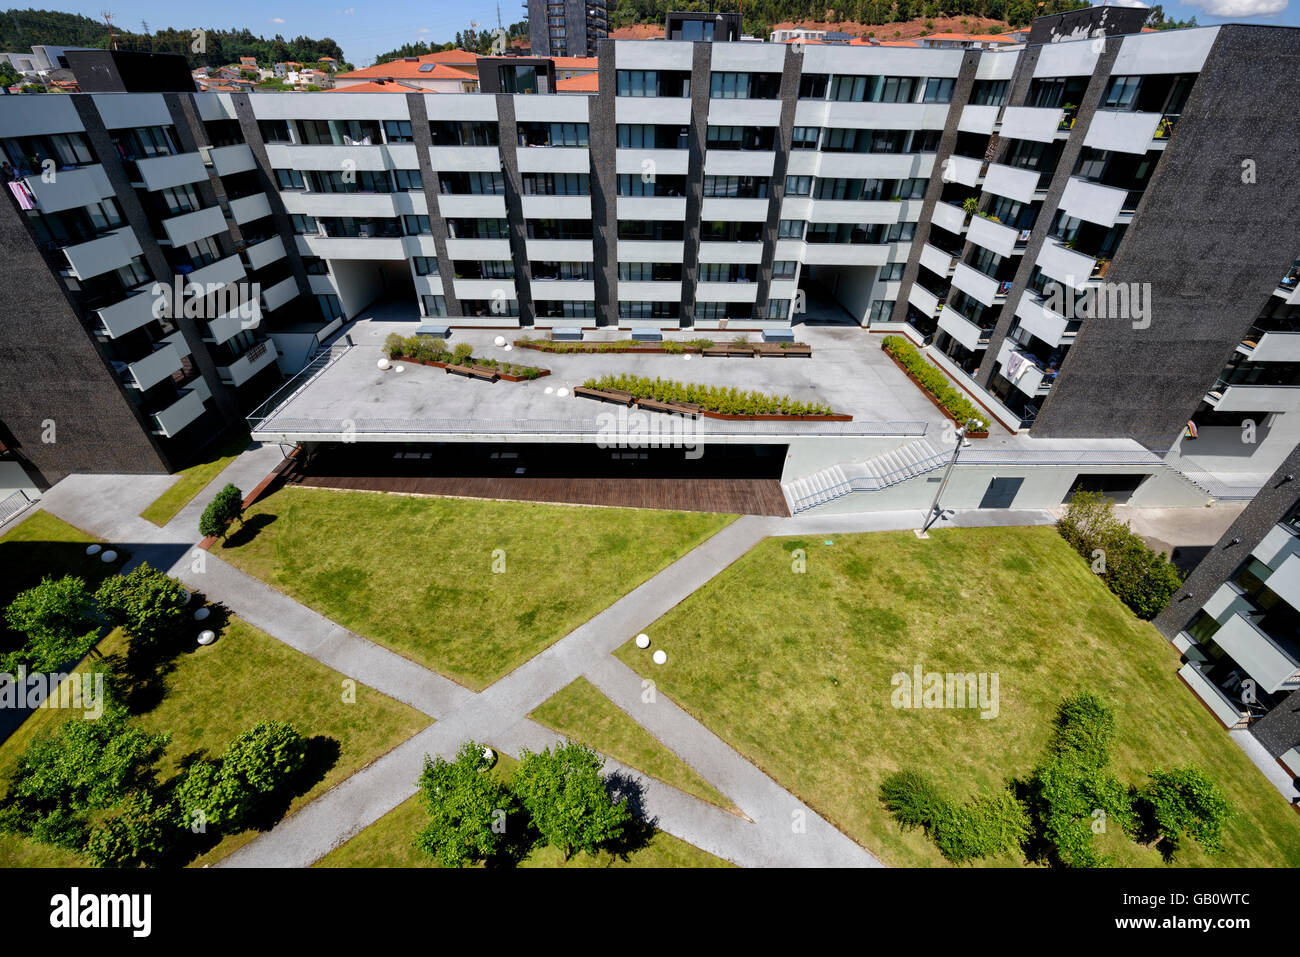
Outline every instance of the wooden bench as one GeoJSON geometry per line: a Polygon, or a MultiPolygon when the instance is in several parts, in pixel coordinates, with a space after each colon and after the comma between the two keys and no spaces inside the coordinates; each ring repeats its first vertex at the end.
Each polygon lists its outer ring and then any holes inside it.
{"type": "Polygon", "coordinates": [[[458,374],[491,382],[495,382],[500,378],[496,370],[448,363],[445,367],[445,372],[458,374]]]}
{"type": "Polygon", "coordinates": [[[600,390],[579,386],[573,389],[573,395],[591,398],[601,401],[611,402],[627,406],[632,406],[634,399],[631,394],[620,390],[600,390]]]}
{"type": "Polygon", "coordinates": [[[810,346],[805,344],[792,344],[782,347],[778,347],[778,351],[787,356],[800,357],[812,357],[812,350],[810,346]]]}
{"type": "Polygon", "coordinates": [[[700,416],[702,411],[701,407],[693,404],[668,402],[647,398],[636,399],[638,407],[655,411],[676,414],[681,414],[696,418],[700,416]]]}

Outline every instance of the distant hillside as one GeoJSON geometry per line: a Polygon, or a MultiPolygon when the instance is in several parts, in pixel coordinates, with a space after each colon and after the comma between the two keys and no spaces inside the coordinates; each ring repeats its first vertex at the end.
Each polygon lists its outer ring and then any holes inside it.
{"type": "MultiPolygon", "coordinates": [[[[874,31],[878,37],[891,38],[896,30],[905,38],[945,29],[941,24],[956,23],[955,32],[979,32],[992,25],[1007,29],[1028,25],[1032,18],[1090,6],[1082,0],[951,0],[930,3],[923,0],[784,0],[718,0],[712,5],[716,10],[742,12],[744,32],[766,38],[774,28],[796,24],[815,29],[831,29],[862,36],[874,31]],[[903,26],[933,22],[935,27],[909,34],[903,31],[903,26]],[[969,30],[960,25],[963,20],[970,24],[969,30]]],[[[710,7],[708,0],[616,0],[609,8],[610,30],[637,25],[658,25],[660,33],[668,10],[707,11],[710,7]]]]}
{"type": "MultiPolygon", "coordinates": [[[[115,22],[113,32],[120,50],[179,54],[186,56],[191,67],[206,65],[214,66],[235,62],[242,56],[254,56],[262,64],[292,60],[312,64],[324,56],[333,57],[342,64],[346,61],[342,50],[335,41],[327,37],[317,40],[301,36],[288,40],[280,35],[267,39],[244,29],[207,28],[203,53],[192,50],[194,39],[190,29],[152,29],[142,21],[135,32],[115,22]]],[[[109,28],[103,21],[59,11],[11,9],[0,15],[0,51],[28,52],[33,45],[79,46],[106,49],[110,44],[109,28]]]]}

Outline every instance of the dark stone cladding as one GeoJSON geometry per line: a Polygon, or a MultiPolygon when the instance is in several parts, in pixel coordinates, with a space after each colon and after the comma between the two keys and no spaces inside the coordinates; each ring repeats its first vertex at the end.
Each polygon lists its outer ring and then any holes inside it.
{"type": "Polygon", "coordinates": [[[524,326],[533,325],[533,314],[531,294],[531,268],[527,253],[527,228],[522,209],[522,183],[517,154],[518,130],[512,94],[496,94],[502,168],[506,186],[506,204],[512,256],[515,266],[515,285],[519,314],[519,325],[524,326]]]}
{"type": "Polygon", "coordinates": [[[591,162],[590,180],[593,235],[593,277],[598,324],[614,326],[618,324],[618,310],[616,297],[618,261],[617,181],[616,66],[615,40],[599,40],[598,67],[599,85],[597,94],[589,98],[589,142],[591,162]]]}
{"type": "Polygon", "coordinates": [[[942,174],[955,145],[958,134],[957,126],[962,110],[969,101],[980,57],[979,51],[966,51],[954,86],[952,99],[941,136],[914,236],[893,311],[889,321],[895,323],[905,323],[909,296],[919,270],[920,252],[928,237],[935,207],[944,188],[942,174]]]}
{"type": "Polygon", "coordinates": [[[798,101],[798,93],[803,61],[804,44],[789,44],[786,48],[780,87],[782,107],[772,174],[769,187],[769,205],[763,231],[763,249],[756,294],[756,308],[765,319],[770,294],[771,278],[786,176],[792,143],[792,132],[798,101]]]}
{"type": "MultiPolygon", "coordinates": [[[[238,415],[238,409],[230,387],[221,381],[216,364],[209,353],[204,339],[208,329],[199,326],[200,319],[182,314],[172,318],[191,352],[191,359],[209,387],[215,407],[226,422],[233,421],[238,415]]],[[[193,113],[194,105],[189,95],[172,93],[164,95],[181,151],[187,153],[197,153],[201,141],[206,146],[206,133],[200,141],[196,133],[202,133],[202,127],[195,128],[199,118],[193,113]],[[185,110],[184,103],[189,103],[190,113],[185,110]]],[[[217,178],[214,172],[209,174],[209,179],[193,184],[205,209],[219,204],[218,195],[210,180],[217,178]]],[[[235,254],[235,247],[228,229],[213,236],[224,258],[235,254]]],[[[146,236],[150,245],[156,245],[152,238],[152,230],[141,232],[137,229],[137,237],[143,244],[146,236]]],[[[215,307],[205,304],[203,316],[214,318],[218,315],[215,307]]]]}
{"type": "Polygon", "coordinates": [[[171,461],[161,441],[151,434],[142,413],[128,402],[118,378],[90,333],[78,306],[57,276],[59,252],[43,254],[27,221],[8,197],[0,205],[0,244],[6,252],[0,259],[0,288],[5,289],[5,345],[0,350],[0,408],[7,437],[32,481],[43,490],[74,472],[161,473],[171,471],[171,461]],[[46,419],[54,422],[54,443],[42,442],[46,419]]]}
{"type": "Polygon", "coordinates": [[[1263,717],[1249,726],[1249,731],[1265,748],[1274,758],[1278,758],[1285,753],[1300,744],[1300,690],[1290,694],[1263,717]]]}
{"type": "MultiPolygon", "coordinates": [[[[1046,239],[1061,198],[1075,167],[1085,139],[1109,80],[1110,72],[1123,40],[1117,37],[1105,40],[1084,93],[1081,97],[1074,125],[1065,141],[1043,202],[995,325],[990,335],[988,347],[977,373],[977,381],[988,389],[992,380],[999,350],[1016,318],[1015,311],[1026,288],[1046,239]]],[[[1027,63],[1017,72],[1013,104],[1026,105],[1034,67],[1027,63]]],[[[1009,138],[999,143],[997,162],[1006,162],[1015,141],[1009,138]]],[[[1071,349],[1062,365],[1062,377],[1073,354],[1071,349]]],[[[1033,63],[1037,62],[1038,47],[1034,47],[1033,63]]],[[[963,252],[963,261],[970,252],[967,247],[963,252]]]]}
{"type": "Polygon", "coordinates": [[[1186,628],[1207,599],[1230,577],[1270,530],[1300,501],[1300,444],[1283,461],[1264,486],[1227,529],[1219,540],[1199,562],[1162,612],[1152,622],[1162,634],[1171,639],[1186,628]]]}
{"type": "Polygon", "coordinates": [[[1176,128],[1106,276],[1107,283],[1151,283],[1150,328],[1134,329],[1130,321],[1085,321],[1035,424],[1033,434],[1051,437],[1130,436],[1157,452],[1169,449],[1300,249],[1300,151],[1296,150],[1295,126],[1279,113],[1280,104],[1300,102],[1300,30],[1228,24],[1221,27],[1176,128]],[[1258,182],[1243,183],[1243,162],[1253,161],[1258,182]]]}
{"type": "Polygon", "coordinates": [[[688,129],[688,167],[685,212],[682,281],[682,307],[679,323],[682,328],[694,326],[695,302],[698,274],[698,253],[701,230],[702,193],[711,71],[711,44],[707,42],[694,42],[693,47],[691,82],[691,117],[688,129]]]}
{"type": "MultiPolygon", "coordinates": [[[[272,219],[283,241],[290,267],[302,296],[312,297],[310,284],[287,209],[284,205],[262,135],[249,98],[253,94],[237,93],[231,96],[243,138],[253,153],[260,184],[268,200],[272,219]]],[[[276,94],[254,94],[260,96],[267,96],[276,94]]]]}
{"type": "Polygon", "coordinates": [[[435,247],[444,300],[448,317],[460,317],[462,312],[459,300],[454,294],[454,268],[447,250],[447,226],[439,205],[440,192],[437,171],[433,169],[431,152],[432,138],[424,93],[406,93],[406,98],[424,193],[428,209],[428,216],[435,247]]]}

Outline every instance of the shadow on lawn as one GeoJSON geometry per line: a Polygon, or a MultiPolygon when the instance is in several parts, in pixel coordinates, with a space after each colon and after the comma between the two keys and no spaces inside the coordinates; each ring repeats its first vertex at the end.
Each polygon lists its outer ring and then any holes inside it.
{"type": "Polygon", "coordinates": [[[237,530],[226,538],[221,544],[221,548],[238,548],[251,542],[263,528],[276,521],[277,516],[267,513],[260,513],[242,522],[237,530]]]}

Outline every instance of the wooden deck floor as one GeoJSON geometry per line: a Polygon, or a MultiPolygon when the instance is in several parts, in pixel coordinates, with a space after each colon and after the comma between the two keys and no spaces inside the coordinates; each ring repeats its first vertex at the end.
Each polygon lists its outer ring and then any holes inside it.
{"type": "Polygon", "coordinates": [[[415,476],[363,476],[317,475],[294,473],[287,481],[304,486],[527,501],[747,514],[788,517],[789,512],[779,481],[771,479],[688,478],[561,478],[533,477],[415,476]]]}

